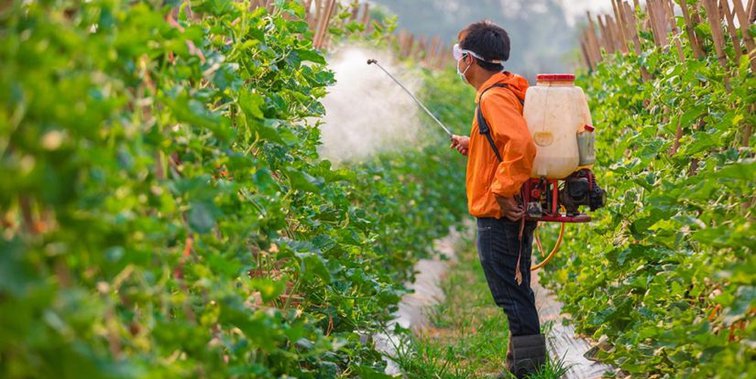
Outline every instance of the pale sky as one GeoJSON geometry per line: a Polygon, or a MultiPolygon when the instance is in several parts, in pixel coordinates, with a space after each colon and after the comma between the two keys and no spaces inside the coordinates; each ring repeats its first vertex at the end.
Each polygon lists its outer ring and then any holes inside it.
{"type": "Polygon", "coordinates": [[[611,0],[561,0],[564,5],[565,12],[569,23],[572,24],[577,20],[585,17],[585,11],[590,10],[595,16],[596,12],[605,13],[610,13],[612,10],[611,0]]]}

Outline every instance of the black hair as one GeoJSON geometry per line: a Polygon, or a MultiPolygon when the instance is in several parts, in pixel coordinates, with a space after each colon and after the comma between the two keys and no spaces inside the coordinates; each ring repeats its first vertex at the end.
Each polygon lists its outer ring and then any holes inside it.
{"type": "MultiPolygon", "coordinates": [[[[469,25],[460,32],[460,36],[464,35],[464,39],[460,41],[460,48],[474,52],[486,60],[495,60],[508,61],[510,50],[510,41],[507,31],[487,19],[469,25]]],[[[488,71],[502,71],[504,66],[497,64],[488,62],[475,58],[479,66],[488,71]]]]}

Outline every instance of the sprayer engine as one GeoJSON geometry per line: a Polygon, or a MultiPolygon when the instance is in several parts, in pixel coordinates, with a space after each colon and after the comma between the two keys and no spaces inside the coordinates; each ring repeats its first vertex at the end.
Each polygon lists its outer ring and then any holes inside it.
{"type": "Polygon", "coordinates": [[[606,199],[606,193],[596,182],[594,174],[589,169],[583,169],[574,173],[565,179],[564,185],[559,194],[559,200],[566,210],[568,216],[579,215],[579,206],[584,205],[589,207],[592,212],[604,206],[606,199]]]}
{"type": "Polygon", "coordinates": [[[590,216],[579,212],[581,206],[587,206],[592,212],[604,206],[606,198],[606,193],[597,183],[594,175],[590,169],[580,169],[563,180],[540,178],[531,179],[524,184],[522,192],[523,201],[526,206],[527,218],[531,220],[558,222],[570,222],[574,223],[590,221],[590,216]],[[561,213],[563,208],[566,213],[561,213]],[[561,187],[559,181],[563,182],[561,187]]]}

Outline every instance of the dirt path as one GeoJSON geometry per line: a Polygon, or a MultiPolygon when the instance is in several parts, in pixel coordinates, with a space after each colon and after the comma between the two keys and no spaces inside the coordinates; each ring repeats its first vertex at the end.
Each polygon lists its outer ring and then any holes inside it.
{"type": "MultiPolygon", "coordinates": [[[[416,273],[415,282],[407,285],[413,291],[402,298],[394,320],[388,326],[386,332],[374,336],[377,349],[387,356],[392,357],[404,353],[405,343],[398,336],[391,332],[396,324],[403,328],[413,330],[425,329],[430,326],[429,313],[434,306],[444,301],[445,294],[441,287],[441,282],[445,275],[450,264],[456,261],[456,248],[462,238],[462,233],[452,229],[446,237],[436,241],[434,247],[438,254],[432,258],[419,260],[414,267],[416,273]]],[[[397,375],[402,374],[399,365],[393,360],[386,357],[387,365],[385,372],[390,375],[397,375]]]]}

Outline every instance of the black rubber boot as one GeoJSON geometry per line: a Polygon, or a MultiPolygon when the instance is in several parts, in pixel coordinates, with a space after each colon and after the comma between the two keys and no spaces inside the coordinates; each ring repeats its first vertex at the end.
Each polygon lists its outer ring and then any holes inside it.
{"type": "Polygon", "coordinates": [[[546,357],[546,350],[545,337],[540,334],[535,335],[531,335],[511,337],[510,340],[509,350],[507,354],[507,369],[519,379],[525,378],[526,376],[535,372],[545,363],[546,357]]]}

